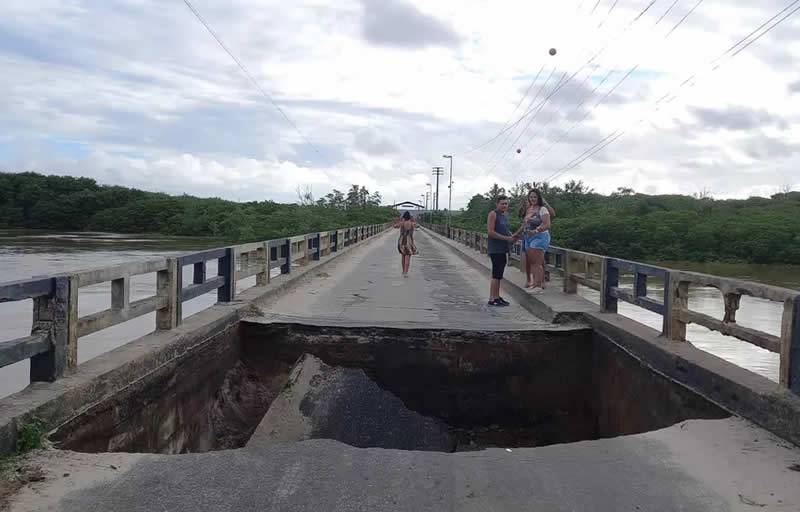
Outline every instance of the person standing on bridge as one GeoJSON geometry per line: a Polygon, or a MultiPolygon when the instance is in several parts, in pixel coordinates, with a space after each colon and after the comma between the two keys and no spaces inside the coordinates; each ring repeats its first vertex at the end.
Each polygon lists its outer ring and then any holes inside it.
{"type": "Polygon", "coordinates": [[[527,281],[526,292],[533,294],[543,293],[542,287],[544,280],[544,255],[550,243],[550,234],[551,218],[554,213],[553,209],[544,199],[538,189],[534,189],[529,192],[525,208],[525,214],[522,228],[525,232],[523,239],[523,248],[525,252],[527,281]]]}
{"type": "Polygon", "coordinates": [[[401,255],[402,275],[407,279],[410,266],[411,256],[417,254],[417,250],[415,245],[413,236],[415,225],[409,212],[407,210],[403,215],[399,226],[400,232],[398,243],[398,250],[401,255]]]}
{"type": "Polygon", "coordinates": [[[489,213],[487,221],[488,243],[488,253],[492,263],[492,271],[488,306],[507,306],[510,304],[500,296],[500,285],[508,259],[508,255],[510,251],[510,244],[518,240],[510,231],[507,212],[508,208],[508,198],[502,195],[497,198],[496,208],[489,213]]]}

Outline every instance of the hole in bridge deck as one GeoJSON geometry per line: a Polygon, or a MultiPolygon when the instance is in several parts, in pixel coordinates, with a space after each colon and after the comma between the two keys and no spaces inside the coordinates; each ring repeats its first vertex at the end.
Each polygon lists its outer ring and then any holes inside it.
{"type": "Polygon", "coordinates": [[[491,446],[538,446],[629,434],[662,428],[690,418],[720,418],[728,415],[699,396],[649,371],[606,339],[587,329],[546,329],[524,332],[437,331],[413,329],[319,327],[244,321],[219,334],[181,360],[161,368],[134,389],[128,388],[60,428],[55,437],[63,448],[81,451],[130,451],[176,453],[232,448],[315,438],[335,439],[355,446],[444,451],[480,449],[491,446]],[[292,369],[306,353],[319,358],[318,371],[292,369]]]}

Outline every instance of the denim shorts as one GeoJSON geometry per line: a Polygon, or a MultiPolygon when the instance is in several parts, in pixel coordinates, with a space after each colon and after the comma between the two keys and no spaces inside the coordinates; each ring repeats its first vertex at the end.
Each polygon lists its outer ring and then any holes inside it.
{"type": "Polygon", "coordinates": [[[550,239],[550,234],[548,230],[544,232],[540,232],[533,236],[526,234],[523,240],[523,247],[525,250],[530,249],[536,249],[545,250],[549,247],[550,239]]]}

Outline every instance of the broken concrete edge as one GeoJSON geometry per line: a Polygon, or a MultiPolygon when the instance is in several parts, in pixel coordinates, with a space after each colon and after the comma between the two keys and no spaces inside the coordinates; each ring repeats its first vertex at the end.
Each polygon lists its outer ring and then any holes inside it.
{"type": "MultiPolygon", "coordinates": [[[[578,321],[590,326],[654,371],[702,396],[729,412],[749,420],[784,439],[800,447],[800,398],[767,378],[704,351],[687,342],[670,341],[662,337],[660,332],[619,314],[599,312],[599,306],[578,296],[565,294],[559,290],[548,290],[546,294],[531,296],[525,292],[512,276],[504,286],[528,311],[553,322],[578,321]]],[[[479,270],[489,272],[489,260],[482,254],[426,229],[427,234],[450,247],[469,264],[479,270]]]]}
{"type": "Polygon", "coordinates": [[[241,324],[246,333],[259,332],[266,330],[273,330],[281,332],[288,337],[300,335],[312,337],[320,345],[328,344],[330,339],[341,339],[356,340],[365,344],[381,342],[385,340],[401,343],[407,343],[411,340],[447,341],[456,344],[478,344],[497,345],[517,343],[525,341],[532,343],[548,343],[560,337],[589,332],[591,328],[587,325],[562,328],[547,326],[518,330],[488,330],[397,326],[379,325],[319,325],[309,322],[290,322],[256,318],[246,318],[241,320],[241,324]]]}
{"type": "Polygon", "coordinates": [[[252,448],[256,446],[262,447],[277,442],[295,441],[308,439],[311,433],[311,427],[305,419],[296,413],[300,406],[297,394],[298,387],[304,394],[311,386],[312,378],[318,374],[322,365],[322,361],[312,355],[304,353],[295,362],[287,378],[286,384],[277,397],[273,401],[248,440],[244,447],[252,448]],[[280,425],[280,432],[272,431],[276,424],[280,425]]]}
{"type": "Polygon", "coordinates": [[[595,331],[609,338],[612,342],[653,371],[695,392],[727,411],[750,421],[800,447],[800,397],[764,377],[695,347],[689,343],[667,340],[656,330],[617,314],[596,312],[583,315],[595,331]]]}
{"type": "MultiPolygon", "coordinates": [[[[572,323],[568,324],[535,324],[509,327],[507,323],[496,323],[497,328],[483,324],[481,328],[448,326],[444,327],[438,322],[388,321],[381,321],[379,327],[401,331],[428,331],[447,333],[470,332],[497,334],[495,333],[557,332],[580,330],[589,330],[589,325],[572,323]]],[[[247,317],[242,319],[243,322],[255,324],[264,324],[285,325],[290,324],[322,328],[363,329],[377,328],[374,322],[356,321],[347,319],[310,317],[276,314],[267,314],[263,316],[247,317]]]]}
{"type": "Polygon", "coordinates": [[[51,433],[74,418],[94,408],[118,391],[139,381],[158,368],[181,359],[219,334],[238,325],[239,321],[251,314],[254,305],[283,294],[303,284],[321,269],[354,250],[368,246],[382,235],[378,235],[358,244],[325,256],[304,266],[292,268],[292,272],[263,286],[251,287],[238,294],[236,300],[229,303],[218,303],[184,319],[182,325],[171,330],[155,331],[130,341],[79,365],[75,372],[53,382],[35,382],[18,392],[0,399],[0,456],[14,453],[20,428],[34,419],[40,421],[47,432],[51,433]]]}

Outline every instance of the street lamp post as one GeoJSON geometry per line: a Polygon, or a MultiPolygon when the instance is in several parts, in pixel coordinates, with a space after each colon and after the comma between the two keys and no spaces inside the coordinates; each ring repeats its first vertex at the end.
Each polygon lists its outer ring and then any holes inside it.
{"type": "Polygon", "coordinates": [[[453,156],[444,154],[443,158],[449,159],[450,163],[450,168],[449,183],[448,187],[449,191],[448,206],[447,227],[448,237],[450,230],[451,223],[452,201],[452,195],[453,173],[453,156]]]}

